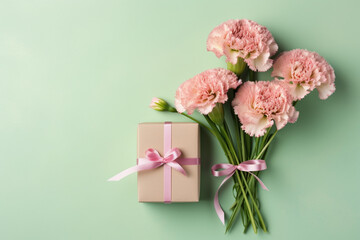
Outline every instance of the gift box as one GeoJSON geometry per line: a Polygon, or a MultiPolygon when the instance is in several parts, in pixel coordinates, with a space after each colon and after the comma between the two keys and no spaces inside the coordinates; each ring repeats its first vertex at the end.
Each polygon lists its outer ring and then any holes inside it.
{"type": "Polygon", "coordinates": [[[138,182],[138,198],[139,202],[198,202],[200,193],[200,147],[199,125],[196,123],[174,123],[167,122],[163,123],[140,123],[138,126],[138,141],[137,154],[138,158],[137,165],[139,166],[144,163],[148,162],[147,156],[149,149],[156,152],[162,158],[166,158],[167,154],[171,157],[176,156],[176,159],[172,161],[168,164],[166,163],[156,168],[138,172],[137,178],[138,182]],[[186,172],[185,176],[183,170],[179,171],[179,165],[186,172]],[[176,155],[178,150],[180,156],[176,155]]]}

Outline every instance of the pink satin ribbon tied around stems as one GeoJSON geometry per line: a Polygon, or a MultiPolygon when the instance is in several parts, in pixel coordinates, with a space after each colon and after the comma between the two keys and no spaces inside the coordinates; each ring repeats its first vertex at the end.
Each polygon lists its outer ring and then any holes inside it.
{"type": "Polygon", "coordinates": [[[257,160],[251,160],[245,161],[241,163],[238,165],[234,165],[226,163],[218,164],[213,165],[211,169],[213,176],[218,177],[222,176],[226,176],[224,180],[222,181],[217,190],[214,199],[214,207],[217,214],[222,223],[225,224],[225,219],[224,212],[221,207],[219,201],[218,197],[219,191],[223,184],[234,175],[237,170],[250,173],[260,184],[263,189],[268,191],[268,189],[264,184],[256,175],[251,172],[254,171],[261,171],[266,169],[267,168],[266,163],[264,160],[260,160],[256,159],[257,160]],[[224,170],[219,170],[222,169],[224,170]]]}

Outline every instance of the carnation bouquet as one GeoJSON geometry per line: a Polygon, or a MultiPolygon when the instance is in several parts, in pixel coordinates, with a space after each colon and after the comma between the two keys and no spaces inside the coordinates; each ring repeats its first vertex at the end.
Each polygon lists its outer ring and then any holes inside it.
{"type": "Polygon", "coordinates": [[[278,51],[278,46],[268,29],[251,20],[230,20],[214,28],[209,35],[207,41],[207,50],[214,52],[217,57],[226,56],[227,69],[218,68],[205,71],[182,83],[175,93],[175,108],[161,98],[153,98],[150,107],[156,110],[178,113],[198,123],[217,139],[229,163],[215,164],[211,169],[214,176],[225,176],[214,197],[214,207],[219,218],[225,225],[225,215],[219,203],[218,196],[220,187],[229,179],[233,179],[234,204],[230,207],[231,213],[226,223],[226,232],[231,228],[236,217],[241,216],[244,232],[251,226],[256,234],[259,227],[266,233],[267,228],[260,210],[260,201],[257,193],[258,185],[267,190],[266,186],[259,178],[261,172],[267,168],[265,161],[269,147],[279,130],[283,129],[288,123],[295,123],[300,113],[294,108],[298,101],[302,99],[313,90],[317,89],[320,99],[327,99],[335,90],[335,77],[333,68],[319,54],[307,50],[297,49],[281,53],[274,60],[270,58],[278,51]],[[267,81],[259,81],[256,77],[255,73],[268,71],[273,66],[271,75],[274,79],[267,81]],[[204,116],[204,121],[195,118],[190,115],[196,110],[204,116]]]}

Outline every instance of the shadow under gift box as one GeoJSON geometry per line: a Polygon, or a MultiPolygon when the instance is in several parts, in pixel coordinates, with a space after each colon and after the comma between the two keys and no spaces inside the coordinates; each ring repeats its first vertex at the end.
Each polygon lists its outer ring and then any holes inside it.
{"type": "MultiPolygon", "coordinates": [[[[171,202],[198,202],[200,193],[200,164],[194,164],[192,165],[180,165],[183,167],[187,174],[186,176],[179,172],[171,168],[171,202]]],[[[179,159],[184,158],[200,158],[200,138],[199,125],[196,123],[171,123],[171,148],[178,148],[182,153],[179,159]]],[[[159,168],[143,171],[137,173],[138,187],[138,198],[139,202],[164,202],[164,166],[159,167],[159,168]]],[[[150,148],[157,150],[164,157],[164,123],[140,123],[138,126],[138,135],[137,158],[145,158],[145,152],[150,148]]]]}

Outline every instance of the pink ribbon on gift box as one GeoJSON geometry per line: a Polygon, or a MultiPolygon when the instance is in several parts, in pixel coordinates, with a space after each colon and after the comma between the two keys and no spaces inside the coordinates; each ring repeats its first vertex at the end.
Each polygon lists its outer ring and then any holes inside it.
{"type": "Polygon", "coordinates": [[[180,158],[181,154],[180,149],[176,148],[171,148],[172,144],[171,137],[172,137],[171,122],[164,122],[164,150],[165,154],[163,158],[155,149],[149,148],[145,154],[145,158],[138,158],[137,165],[127,169],[112,177],[107,181],[118,181],[131,174],[137,172],[141,171],[154,169],[163,166],[164,170],[164,203],[171,203],[172,195],[172,188],[171,184],[172,180],[172,168],[180,172],[186,176],[186,172],[181,165],[196,165],[200,164],[199,158],[180,158]]]}
{"type": "Polygon", "coordinates": [[[223,184],[234,175],[237,170],[247,172],[251,174],[260,184],[263,189],[268,191],[268,189],[265,185],[256,175],[251,172],[254,171],[261,171],[267,169],[266,162],[263,160],[255,159],[257,160],[251,160],[245,161],[241,163],[238,165],[234,165],[226,163],[218,164],[213,165],[211,169],[212,171],[213,176],[218,177],[222,176],[226,176],[224,180],[222,181],[217,190],[214,199],[214,207],[217,214],[222,223],[225,224],[225,218],[224,213],[220,205],[218,197],[219,191],[223,184]],[[219,170],[219,169],[223,169],[224,170],[219,170]]]}

